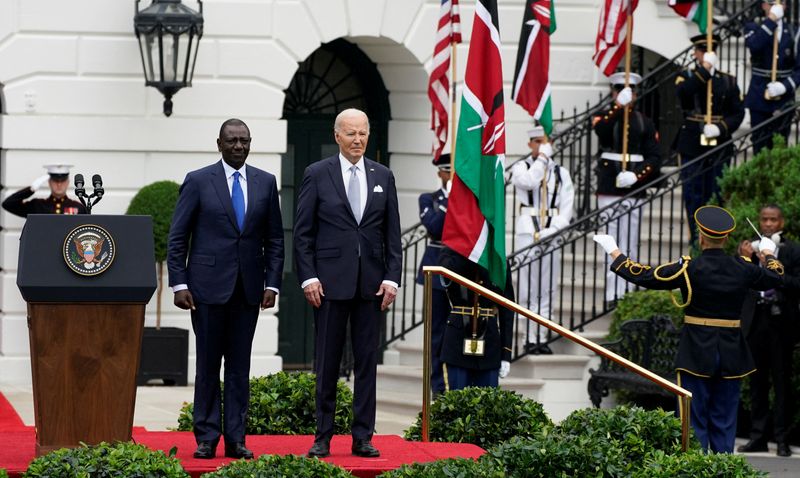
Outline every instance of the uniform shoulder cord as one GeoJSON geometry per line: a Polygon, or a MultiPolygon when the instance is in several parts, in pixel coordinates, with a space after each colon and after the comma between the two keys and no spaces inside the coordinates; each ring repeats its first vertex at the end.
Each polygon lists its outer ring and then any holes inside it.
{"type": "Polygon", "coordinates": [[[675,306],[679,308],[685,308],[690,304],[692,297],[692,289],[689,277],[688,276],[687,269],[691,260],[691,256],[683,256],[680,260],[660,265],[654,269],[653,276],[660,281],[671,281],[677,278],[681,275],[683,275],[687,290],[687,298],[684,304],[679,304],[675,298],[674,294],[670,293],[670,297],[675,306]],[[677,263],[682,263],[682,267],[674,274],[672,276],[666,277],[659,276],[659,270],[667,266],[673,265],[677,263]]]}

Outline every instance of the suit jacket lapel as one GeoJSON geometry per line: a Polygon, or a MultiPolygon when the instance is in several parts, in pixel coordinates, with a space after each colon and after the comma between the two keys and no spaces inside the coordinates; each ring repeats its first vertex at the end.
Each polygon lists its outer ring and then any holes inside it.
{"type": "Polygon", "coordinates": [[[375,178],[375,169],[370,163],[372,162],[364,158],[365,173],[367,180],[367,198],[364,209],[362,213],[362,222],[370,206],[373,198],[376,179],[375,178]]]}
{"type": "Polygon", "coordinates": [[[350,218],[356,223],[355,216],[350,206],[346,192],[338,156],[339,155],[332,157],[328,168],[331,180],[336,191],[346,206],[347,210],[350,214],[350,218]]]}
{"type": "Polygon", "coordinates": [[[256,196],[258,192],[259,177],[255,169],[245,165],[247,176],[247,197],[246,210],[243,229],[246,229],[254,213],[254,207],[257,203],[256,196]]]}
{"type": "Polygon", "coordinates": [[[219,198],[221,203],[227,214],[234,228],[238,230],[238,226],[232,206],[231,196],[228,188],[227,181],[222,163],[222,161],[220,161],[217,168],[212,173],[212,184],[219,198]]]}

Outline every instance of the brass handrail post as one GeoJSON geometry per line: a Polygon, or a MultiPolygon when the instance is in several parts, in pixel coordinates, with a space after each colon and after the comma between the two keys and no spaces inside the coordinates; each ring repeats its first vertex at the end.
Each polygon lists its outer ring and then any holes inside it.
{"type": "Polygon", "coordinates": [[[681,428],[681,447],[684,452],[688,451],[690,435],[690,419],[691,395],[687,396],[683,396],[679,397],[681,404],[679,408],[680,412],[681,428]]]}
{"type": "Polygon", "coordinates": [[[421,434],[422,442],[429,442],[429,425],[431,394],[431,354],[432,344],[431,340],[432,332],[432,271],[424,270],[423,323],[423,386],[422,409],[422,429],[421,434]]]}

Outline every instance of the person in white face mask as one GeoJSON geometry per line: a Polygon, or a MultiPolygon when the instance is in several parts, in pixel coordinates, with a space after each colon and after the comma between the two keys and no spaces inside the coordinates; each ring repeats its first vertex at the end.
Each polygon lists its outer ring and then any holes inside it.
{"type": "MultiPolygon", "coordinates": [[[[528,131],[530,155],[512,166],[511,182],[515,189],[520,208],[515,227],[517,251],[532,246],[527,255],[530,260],[513,277],[518,280],[518,299],[520,304],[545,318],[551,319],[552,305],[557,300],[560,271],[561,251],[544,245],[533,245],[544,241],[569,225],[573,215],[574,189],[569,172],[553,160],[553,150],[541,125],[528,131]]],[[[527,334],[526,352],[534,354],[552,354],[547,343],[547,329],[520,317],[520,326],[527,334]]]]}

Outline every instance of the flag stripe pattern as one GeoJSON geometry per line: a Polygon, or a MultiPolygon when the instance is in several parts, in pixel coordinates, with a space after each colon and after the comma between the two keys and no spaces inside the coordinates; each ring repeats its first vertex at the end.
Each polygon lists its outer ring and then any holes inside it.
{"type": "Polygon", "coordinates": [[[627,33],[626,26],[629,4],[631,15],[638,5],[638,0],[604,0],[604,5],[600,15],[593,59],[595,63],[606,76],[610,76],[616,69],[620,61],[624,57],[626,46],[625,42],[627,33]]]}
{"type": "Polygon", "coordinates": [[[497,0],[477,0],[466,69],[456,142],[455,173],[443,233],[443,242],[452,249],[487,269],[492,282],[503,288],[506,278],[504,162],[505,154],[505,128],[502,72],[497,0]]]}
{"type": "Polygon", "coordinates": [[[668,3],[671,8],[680,16],[697,24],[701,33],[706,33],[707,4],[705,0],[669,0],[668,3]]]}
{"type": "Polygon", "coordinates": [[[432,119],[431,128],[434,132],[433,147],[433,154],[436,159],[440,156],[447,140],[450,103],[449,93],[450,89],[450,82],[448,76],[451,60],[451,52],[450,47],[452,43],[462,43],[460,17],[458,0],[441,0],[441,5],[433,56],[433,67],[429,80],[428,95],[432,105],[432,119]]]}
{"type": "Polygon", "coordinates": [[[550,93],[549,70],[550,48],[550,36],[555,30],[554,0],[528,0],[525,9],[519,43],[513,84],[512,99],[543,125],[545,132],[549,135],[552,131],[552,111],[550,93]]]}

